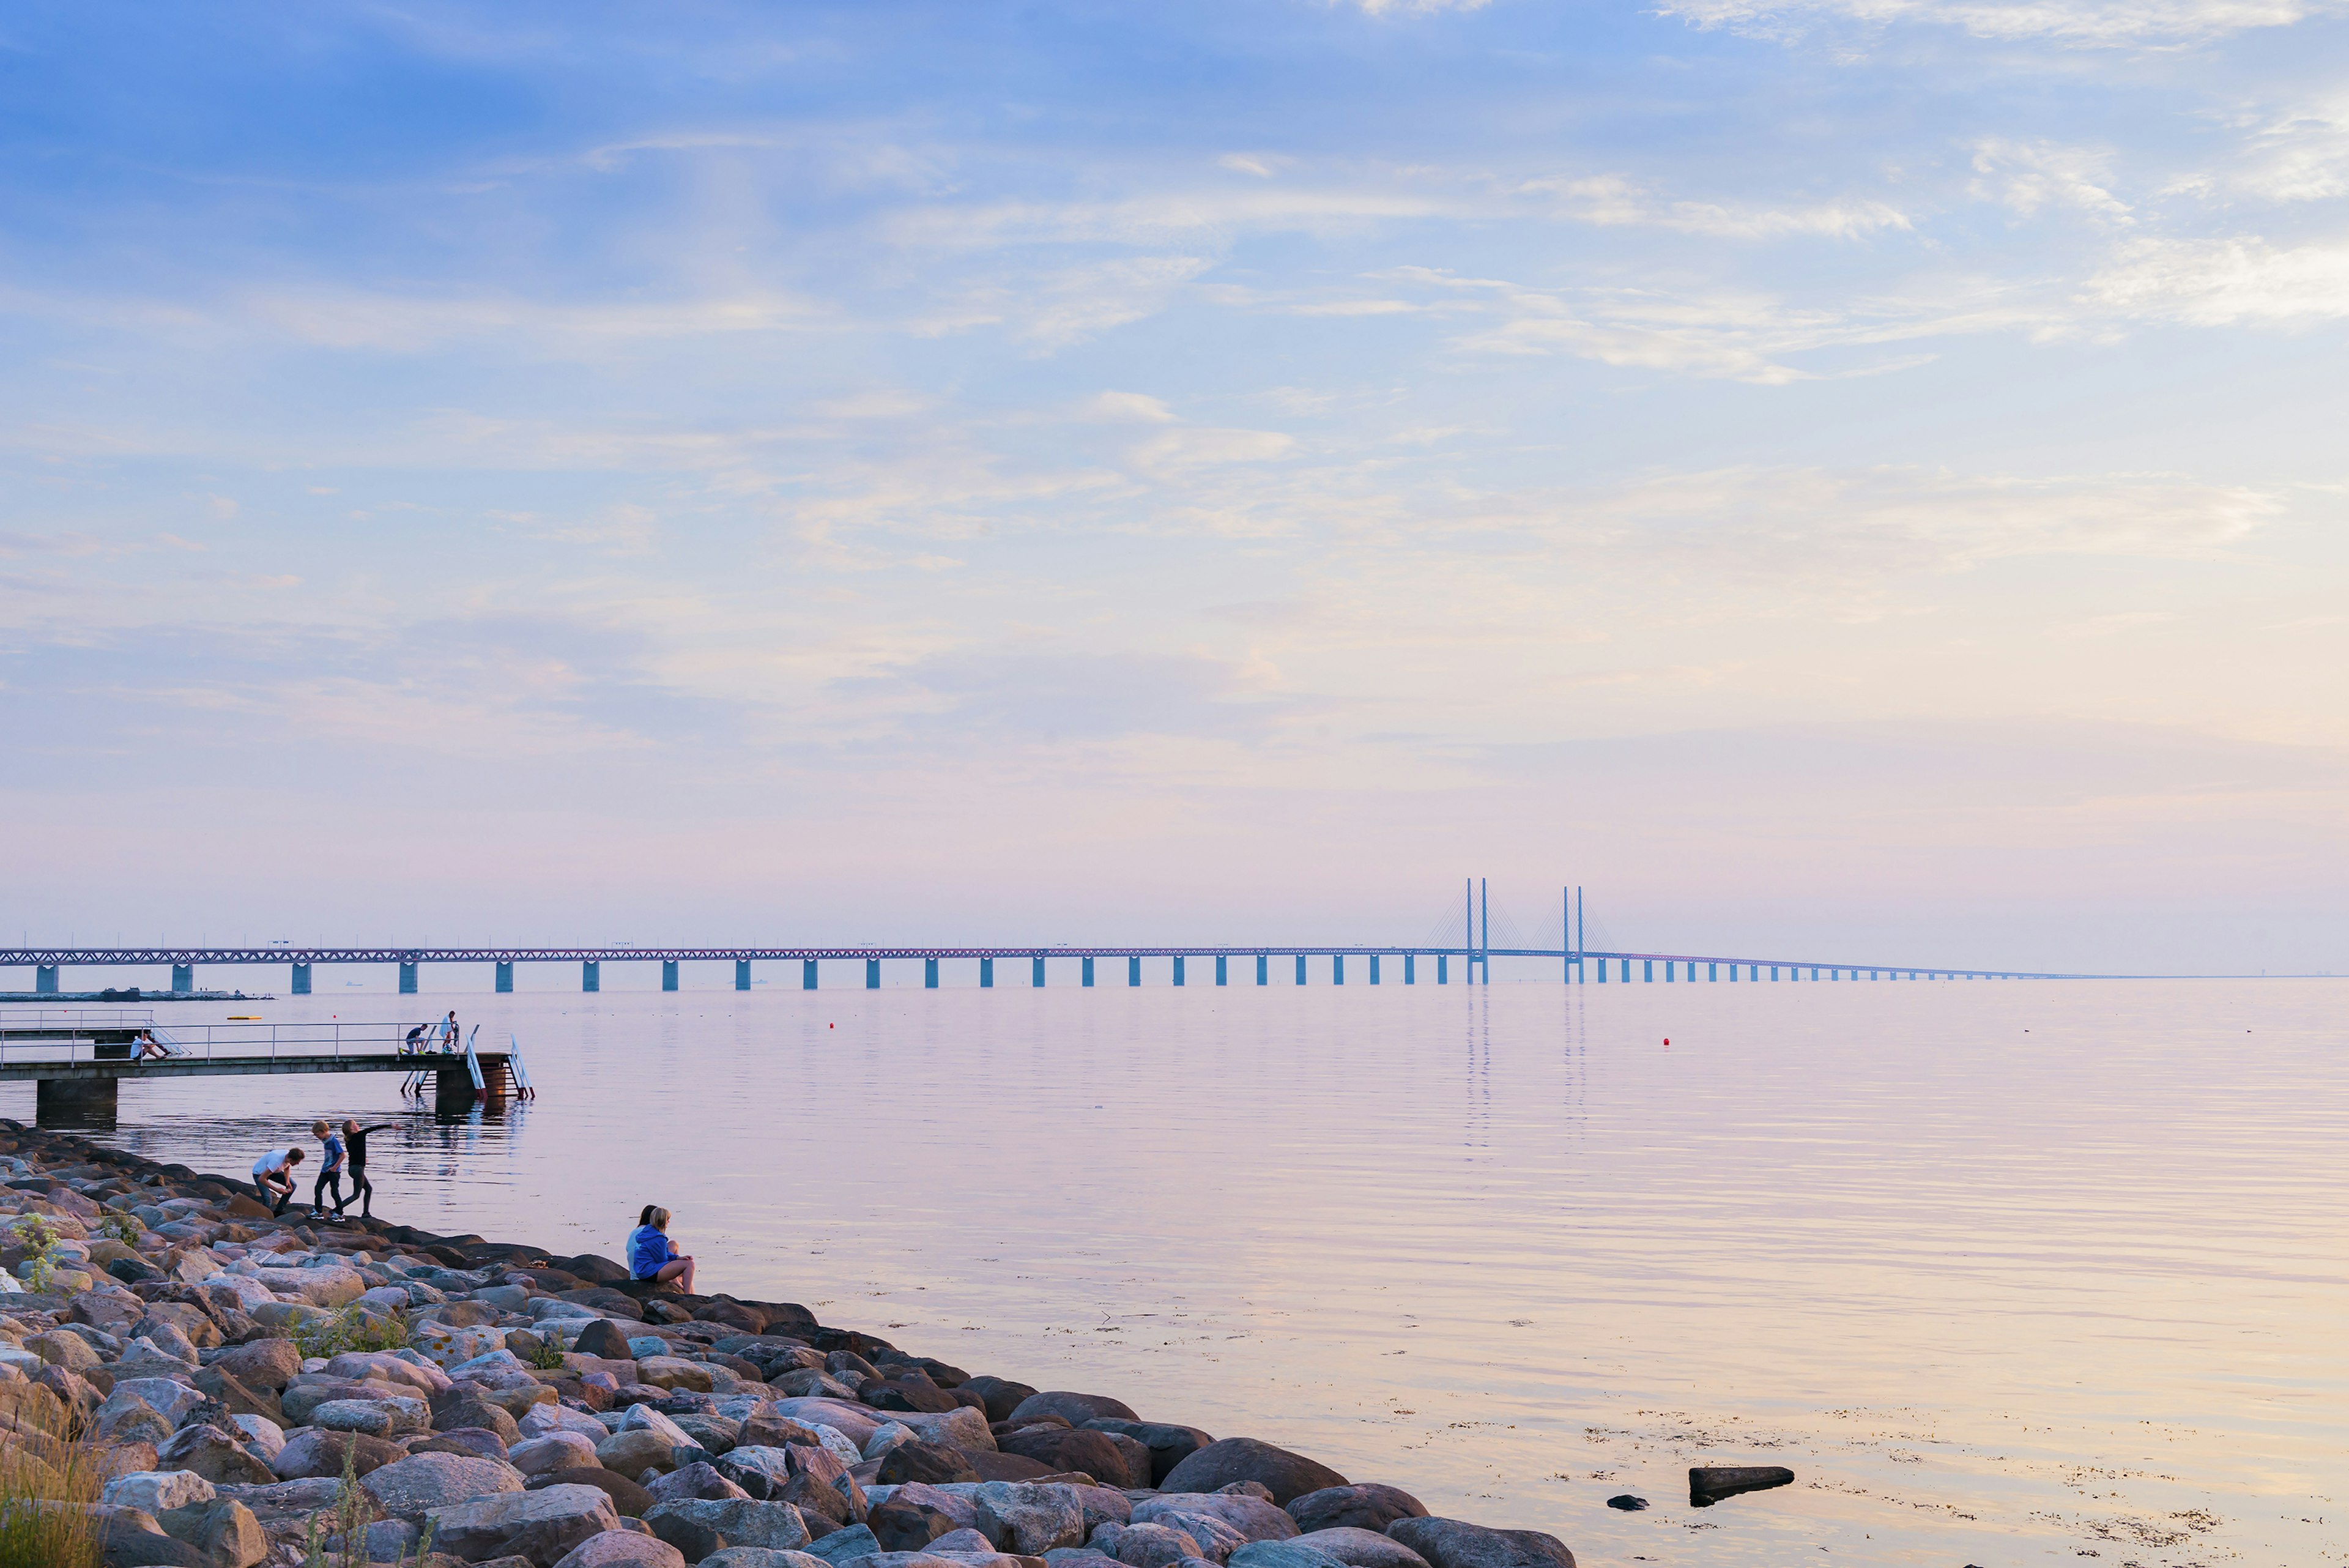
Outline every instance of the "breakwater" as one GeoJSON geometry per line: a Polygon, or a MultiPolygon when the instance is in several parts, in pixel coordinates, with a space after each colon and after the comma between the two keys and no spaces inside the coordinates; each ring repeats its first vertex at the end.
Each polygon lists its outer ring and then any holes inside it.
{"type": "Polygon", "coordinates": [[[299,1208],[274,1218],[245,1183],[0,1120],[0,1260],[23,1288],[0,1298],[0,1408],[11,1508],[72,1515],[108,1563],[294,1568],[322,1550],[343,1561],[579,1568],[704,1563],[725,1568],[1573,1568],[1573,1552],[1553,1535],[1431,1516],[1404,1486],[1357,1480],[1273,1444],[1143,1416],[1110,1395],[1047,1389],[952,1366],[858,1329],[825,1325],[797,1303],[678,1294],[632,1282],[612,1260],[367,1220],[311,1221],[299,1208]]]}

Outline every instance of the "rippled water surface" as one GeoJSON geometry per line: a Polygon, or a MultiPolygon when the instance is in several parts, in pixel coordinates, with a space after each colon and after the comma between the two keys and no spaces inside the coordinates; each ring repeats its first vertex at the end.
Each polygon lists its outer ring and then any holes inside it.
{"type": "MultiPolygon", "coordinates": [[[[666,1203],[709,1288],[790,1300],[973,1370],[1119,1396],[1148,1416],[1268,1438],[1418,1493],[1435,1511],[1554,1531],[1588,1563],[1997,1564],[2099,1556],[2108,1564],[2311,1564],[2344,1559],[2344,1375],[2342,981],[1394,987],[939,990],[332,997],[166,1012],[166,1018],[461,1016],[522,1039],[543,1097],[502,1116],[437,1124],[378,1078],[208,1079],[124,1088],[119,1143],[225,1173],[325,1114],[402,1121],[375,1140],[380,1212],[428,1227],[612,1254],[641,1203],[666,1203]],[[1683,1470],[1693,1462],[1787,1463],[1798,1485],[1692,1511],[1683,1470]],[[1643,1514],[1603,1505],[1627,1490],[1654,1502],[1643,1514]]],[[[6,1086],[0,1112],[30,1117],[30,1086],[6,1086]]]]}

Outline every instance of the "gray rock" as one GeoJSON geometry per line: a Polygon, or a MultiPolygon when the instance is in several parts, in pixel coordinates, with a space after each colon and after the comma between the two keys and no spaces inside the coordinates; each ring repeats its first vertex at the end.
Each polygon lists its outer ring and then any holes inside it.
{"type": "Polygon", "coordinates": [[[1162,1484],[1165,1491],[1213,1491],[1237,1480],[1257,1480],[1268,1489],[1274,1502],[1283,1504],[1308,1492],[1349,1485],[1343,1475],[1304,1457],[1251,1438],[1223,1438],[1186,1456],[1166,1475],[1162,1484]]]}
{"type": "Polygon", "coordinates": [[[350,1466],[360,1478],[405,1456],[399,1447],[385,1440],[353,1433],[333,1433],[313,1428],[301,1429],[288,1438],[269,1464],[274,1478],[290,1480],[339,1476],[346,1465],[347,1449],[350,1466]]]}
{"type": "Polygon", "coordinates": [[[1150,1486],[1161,1486],[1174,1466],[1192,1453],[1216,1440],[1202,1429],[1174,1424],[1142,1422],[1112,1417],[1094,1417],[1079,1424],[1094,1430],[1115,1433],[1139,1441],[1149,1453],[1151,1468],[1150,1486]]]}
{"type": "Polygon", "coordinates": [[[421,1398],[393,1397],[369,1400],[349,1399],[329,1400],[316,1407],[310,1414],[310,1424],[327,1430],[354,1431],[379,1438],[397,1438],[431,1430],[430,1409],[421,1398]]]}
{"type": "Polygon", "coordinates": [[[827,1568],[825,1560],[800,1551],[787,1551],[747,1546],[728,1548],[702,1560],[701,1568],[827,1568]]]}
{"type": "Polygon", "coordinates": [[[1309,1532],[1298,1538],[1299,1543],[1309,1544],[1356,1568],[1429,1568],[1423,1558],[1408,1547],[1381,1532],[1354,1526],[1337,1526],[1309,1532]]]}
{"type": "Polygon", "coordinates": [[[490,1495],[523,1491],[525,1482],[521,1473],[502,1460],[429,1452],[414,1454],[370,1471],[358,1482],[387,1515],[419,1521],[433,1511],[490,1495]]]}
{"type": "Polygon", "coordinates": [[[434,1549],[473,1562],[512,1556],[527,1557],[538,1568],[550,1568],[591,1536],[619,1528],[619,1517],[604,1491],[590,1486],[555,1484],[536,1490],[499,1493],[432,1510],[423,1517],[431,1529],[434,1549]]]}
{"type": "Polygon", "coordinates": [[[966,1554],[993,1558],[999,1555],[985,1536],[974,1529],[965,1528],[952,1531],[933,1540],[921,1554],[932,1556],[958,1557],[966,1554]]]}
{"type": "Polygon", "coordinates": [[[234,1499],[216,1498],[208,1501],[191,1503],[156,1516],[166,1532],[202,1552],[210,1568],[253,1568],[268,1554],[269,1542],[253,1511],[234,1499]]]}
{"type": "Polygon", "coordinates": [[[204,1402],[205,1396],[188,1383],[167,1377],[117,1377],[107,1398],[98,1407],[98,1419],[103,1428],[109,1408],[135,1399],[159,1413],[176,1428],[190,1412],[204,1402]]]}
{"type": "Polygon", "coordinates": [[[657,1502],[692,1500],[729,1500],[751,1501],[747,1490],[726,1478],[709,1461],[696,1461],[641,1483],[657,1502]]]}
{"type": "Polygon", "coordinates": [[[1560,1542],[1547,1533],[1529,1531],[1498,1531],[1455,1520],[1431,1517],[1399,1520],[1388,1527],[1387,1535],[1416,1552],[1434,1568],[1576,1568],[1573,1553],[1560,1542]]]}
{"type": "Polygon", "coordinates": [[[877,1540],[867,1526],[859,1524],[830,1533],[814,1541],[805,1551],[834,1568],[840,1568],[860,1557],[874,1555],[880,1551],[877,1540]]]}
{"type": "Polygon", "coordinates": [[[1020,1401],[1006,1418],[1016,1423],[1033,1416],[1047,1415],[1061,1417],[1074,1428],[1097,1417],[1135,1422],[1140,1417],[1129,1406],[1108,1397],[1062,1391],[1050,1391],[1031,1394],[1020,1401]]]}
{"type": "Polygon", "coordinates": [[[303,1359],[300,1350],[290,1338],[265,1338],[229,1347],[214,1358],[212,1365],[224,1369],[250,1386],[282,1389],[300,1373],[303,1359]]]}
{"type": "Polygon", "coordinates": [[[527,1478],[558,1469],[595,1464],[595,1444],[580,1432],[564,1430],[525,1439],[508,1450],[504,1458],[527,1478]]]}
{"type": "Polygon", "coordinates": [[[1314,1532],[1341,1527],[1352,1527],[1381,1533],[1395,1520],[1426,1516],[1426,1511],[1417,1499],[1397,1488],[1373,1483],[1329,1488],[1291,1498],[1285,1509],[1304,1532],[1314,1532]]]}
{"type": "Polygon", "coordinates": [[[1149,1520],[1136,1522],[1153,1522],[1176,1529],[1195,1539],[1201,1557],[1218,1564],[1226,1563],[1231,1554],[1250,1542],[1245,1532],[1216,1515],[1193,1513],[1179,1510],[1170,1509],[1154,1512],[1149,1520]]]}
{"type": "Polygon", "coordinates": [[[1238,1532],[1247,1542],[1281,1541],[1299,1535],[1299,1524],[1285,1511],[1255,1496],[1240,1493],[1186,1493],[1168,1491],[1133,1504],[1133,1518],[1137,1522],[1158,1520],[1169,1513],[1202,1515],[1222,1521],[1238,1532]]]}
{"type": "Polygon", "coordinates": [[[347,1557],[355,1556],[367,1563],[398,1563],[412,1558],[421,1538],[418,1527],[404,1521],[386,1520],[369,1522],[353,1541],[338,1535],[326,1537],[323,1542],[327,1563],[337,1568],[343,1568],[347,1557]]]}
{"type": "Polygon", "coordinates": [[[808,1545],[812,1536],[798,1510],[789,1503],[738,1499],[690,1499],[660,1502],[645,1513],[644,1520],[657,1536],[678,1548],[688,1562],[700,1562],[713,1553],[739,1545],[781,1551],[796,1551],[808,1545]]]}
{"type": "Polygon", "coordinates": [[[1144,1522],[1125,1527],[1109,1522],[1092,1532],[1088,1543],[1092,1550],[1105,1553],[1130,1568],[1172,1568],[1187,1559],[1199,1557],[1202,1552],[1196,1540],[1186,1532],[1162,1523],[1144,1522]]]}
{"type": "Polygon", "coordinates": [[[1133,1522],[1133,1502],[1125,1491],[1106,1487],[1074,1487],[1084,1518],[1084,1528],[1089,1538],[1092,1532],[1102,1523],[1112,1522],[1123,1524],[1133,1522]]]}
{"type": "Polygon", "coordinates": [[[1084,1540],[1083,1510],[1073,1488],[1066,1485],[999,1481],[981,1483],[971,1494],[976,1526],[999,1552],[1035,1557],[1052,1548],[1082,1544],[1084,1540]]]}
{"type": "Polygon", "coordinates": [[[1341,1560],[1300,1538],[1253,1542],[1234,1552],[1226,1561],[1227,1568],[1344,1568],[1341,1560]]]}
{"type": "Polygon", "coordinates": [[[192,1503],[209,1502],[215,1497],[215,1485],[190,1470],[131,1472],[106,1482],[98,1501],[107,1505],[133,1507],[155,1514],[192,1503]]]}
{"type": "Polygon", "coordinates": [[[608,1531],[588,1538],[560,1560],[555,1568],[685,1568],[684,1558],[676,1549],[652,1536],[623,1528],[608,1531]]]}
{"type": "Polygon", "coordinates": [[[276,1472],[240,1441],[240,1436],[209,1426],[191,1426],[181,1429],[158,1447],[158,1469],[185,1469],[216,1484],[264,1485],[280,1479],[276,1472]]]}
{"type": "Polygon", "coordinates": [[[1692,1507],[1706,1507],[1733,1495],[1791,1485],[1795,1477],[1790,1469],[1775,1466],[1746,1466],[1739,1467],[1692,1467],[1688,1473],[1692,1507]]]}

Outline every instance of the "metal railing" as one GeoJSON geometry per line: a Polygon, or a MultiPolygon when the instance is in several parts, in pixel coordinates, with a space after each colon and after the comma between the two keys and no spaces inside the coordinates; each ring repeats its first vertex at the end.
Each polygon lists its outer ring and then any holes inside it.
{"type": "MultiPolygon", "coordinates": [[[[406,1041],[416,1023],[237,1022],[229,1023],[151,1025],[151,1015],[124,1016],[119,1021],[79,1012],[53,1014],[46,1026],[54,1029],[85,1028],[118,1032],[124,1028],[147,1027],[171,1059],[211,1060],[222,1057],[282,1059],[409,1054],[406,1041]]],[[[98,1058],[95,1038],[68,1037],[14,1042],[0,1033],[0,1065],[36,1063],[71,1064],[125,1058],[113,1055],[98,1058]]],[[[429,1049],[411,1053],[418,1057],[462,1061],[463,1053],[429,1049]]],[[[23,1015],[11,1015],[5,1022],[17,1023],[23,1015]]]]}

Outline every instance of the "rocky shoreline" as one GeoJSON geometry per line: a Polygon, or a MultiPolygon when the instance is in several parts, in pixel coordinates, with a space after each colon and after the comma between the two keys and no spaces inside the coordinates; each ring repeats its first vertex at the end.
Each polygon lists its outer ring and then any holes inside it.
{"type": "Polygon", "coordinates": [[[290,1568],[374,1563],[502,1568],[1573,1568],[1573,1553],[1553,1536],[1435,1517],[1398,1487],[1357,1481],[1273,1444],[1143,1417],[1118,1399],[974,1375],[857,1330],[821,1326],[804,1306],[647,1289],[610,1260],[369,1221],[272,1220],[246,1185],[0,1118],[0,1262],[21,1289],[0,1296],[0,1544],[17,1513],[86,1526],[86,1560],[117,1568],[290,1568]]]}

